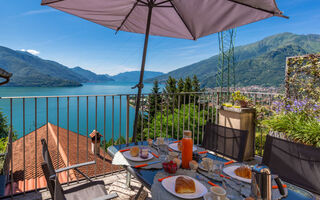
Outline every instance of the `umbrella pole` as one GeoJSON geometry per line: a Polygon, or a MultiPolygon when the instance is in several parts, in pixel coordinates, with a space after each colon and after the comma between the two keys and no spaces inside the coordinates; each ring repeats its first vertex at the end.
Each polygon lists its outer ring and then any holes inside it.
{"type": "Polygon", "coordinates": [[[137,128],[138,128],[137,125],[139,115],[140,101],[143,85],[143,81],[145,66],[147,51],[149,35],[151,20],[153,4],[151,0],[148,5],[149,11],[148,9],[148,14],[146,30],[145,37],[143,53],[142,60],[140,75],[139,83],[137,84],[138,90],[137,98],[136,101],[135,116],[133,133],[132,142],[136,142],[137,128]]]}

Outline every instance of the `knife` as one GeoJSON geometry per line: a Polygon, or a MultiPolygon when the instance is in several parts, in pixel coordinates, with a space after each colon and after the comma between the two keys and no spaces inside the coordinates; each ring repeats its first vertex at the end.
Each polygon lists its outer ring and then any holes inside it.
{"type": "Polygon", "coordinates": [[[134,168],[138,168],[143,167],[150,165],[156,164],[162,162],[160,161],[153,161],[155,162],[151,162],[139,165],[134,166],[134,168]]]}
{"type": "Polygon", "coordinates": [[[149,151],[154,157],[159,158],[159,156],[151,151],[150,149],[149,151]]]}
{"type": "Polygon", "coordinates": [[[129,148],[127,149],[119,150],[119,152],[123,152],[128,151],[131,149],[129,148]]]}
{"type": "Polygon", "coordinates": [[[229,161],[225,163],[224,162],[224,166],[234,163],[234,161],[232,160],[230,161],[229,161]]]}
{"type": "Polygon", "coordinates": [[[173,176],[169,176],[162,178],[158,179],[159,182],[162,182],[164,179],[172,177],[173,176]]]}

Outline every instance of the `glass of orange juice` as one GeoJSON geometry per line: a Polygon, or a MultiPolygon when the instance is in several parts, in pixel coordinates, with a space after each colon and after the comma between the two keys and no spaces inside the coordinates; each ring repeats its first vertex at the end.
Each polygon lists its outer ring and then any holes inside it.
{"type": "Polygon", "coordinates": [[[192,159],[193,151],[193,146],[192,133],[193,132],[185,130],[183,136],[184,134],[182,141],[181,140],[182,145],[181,154],[182,164],[182,168],[187,169],[189,169],[189,163],[192,159]]]}

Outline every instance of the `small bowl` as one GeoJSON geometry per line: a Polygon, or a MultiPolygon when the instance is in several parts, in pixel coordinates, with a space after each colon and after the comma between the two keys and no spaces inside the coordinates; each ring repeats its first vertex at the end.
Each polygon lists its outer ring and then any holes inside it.
{"type": "Polygon", "coordinates": [[[172,161],[168,161],[170,162],[166,162],[162,163],[164,171],[168,173],[172,174],[176,173],[177,169],[178,169],[177,164],[172,161]]]}

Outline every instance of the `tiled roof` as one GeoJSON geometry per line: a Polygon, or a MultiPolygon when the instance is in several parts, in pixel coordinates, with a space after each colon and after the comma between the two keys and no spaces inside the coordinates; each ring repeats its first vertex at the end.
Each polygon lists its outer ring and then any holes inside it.
{"type": "MultiPolygon", "coordinates": [[[[41,167],[41,162],[43,162],[42,155],[42,150],[41,139],[44,138],[47,140],[48,148],[55,169],[61,168],[79,163],[81,163],[96,160],[96,165],[92,165],[88,167],[78,168],[90,177],[110,172],[115,170],[119,170],[119,166],[111,166],[111,159],[104,150],[103,148],[100,148],[100,156],[95,156],[91,151],[91,138],[69,131],[69,135],[67,130],[60,127],[58,132],[58,127],[50,123],[43,126],[23,137],[13,142],[13,166],[14,182],[13,184],[15,192],[23,191],[24,177],[25,176],[26,187],[26,191],[35,189],[35,180],[37,180],[37,188],[46,187],[46,182],[43,175],[41,167]],[[25,152],[25,174],[24,175],[24,152],[25,152]],[[23,150],[23,144],[25,141],[25,151],[23,150]]],[[[82,176],[73,170],[69,170],[69,181],[72,181],[78,178],[83,178],[82,176]]],[[[59,173],[59,179],[61,183],[67,182],[68,175],[66,171],[65,173],[59,173]]],[[[6,189],[6,194],[10,194],[10,189],[6,189]]]]}

